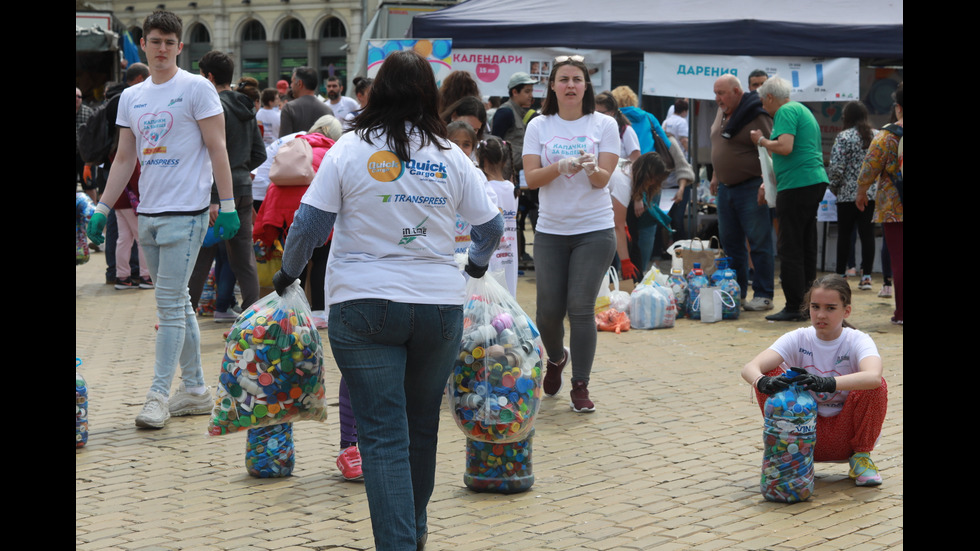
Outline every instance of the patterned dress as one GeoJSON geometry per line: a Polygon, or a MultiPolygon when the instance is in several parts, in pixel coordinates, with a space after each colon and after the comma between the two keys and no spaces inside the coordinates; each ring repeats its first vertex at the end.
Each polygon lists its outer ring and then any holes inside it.
{"type": "Polygon", "coordinates": [[[866,190],[877,181],[877,192],[875,196],[875,209],[873,222],[880,223],[903,222],[903,205],[898,191],[892,183],[888,173],[894,175],[899,173],[898,154],[899,137],[894,133],[887,131],[881,131],[874,138],[865,157],[858,181],[858,191],[866,190]]]}

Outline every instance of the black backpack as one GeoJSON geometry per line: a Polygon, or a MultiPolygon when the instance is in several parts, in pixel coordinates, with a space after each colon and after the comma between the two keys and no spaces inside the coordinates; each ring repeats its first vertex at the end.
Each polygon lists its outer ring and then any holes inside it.
{"type": "Polygon", "coordinates": [[[87,121],[77,131],[76,138],[79,152],[84,162],[98,164],[106,163],[109,159],[109,155],[114,145],[114,135],[115,121],[107,121],[108,106],[114,102],[118,103],[119,99],[118,95],[98,107],[87,121]]]}

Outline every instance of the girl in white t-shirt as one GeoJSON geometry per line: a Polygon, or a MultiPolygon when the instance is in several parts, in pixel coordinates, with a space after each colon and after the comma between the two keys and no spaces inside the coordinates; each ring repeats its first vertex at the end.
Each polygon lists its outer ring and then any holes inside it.
{"type": "Polygon", "coordinates": [[[259,124],[262,134],[264,144],[267,146],[274,142],[279,136],[280,120],[279,100],[278,91],[274,88],[268,88],[263,90],[260,97],[261,107],[256,113],[256,118],[259,124]]]}
{"type": "Polygon", "coordinates": [[[503,272],[505,286],[516,300],[518,271],[516,255],[517,238],[516,219],[518,204],[516,189],[513,183],[502,176],[511,162],[511,155],[509,145],[498,137],[490,135],[478,143],[476,153],[478,165],[487,177],[487,184],[496,197],[496,204],[504,219],[504,232],[499,245],[490,262],[489,269],[490,273],[503,272]]]}
{"type": "Polygon", "coordinates": [[[783,374],[791,367],[802,368],[807,372],[793,379],[815,395],[818,406],[816,430],[817,438],[814,454],[814,461],[849,461],[851,478],[860,486],[881,484],[882,479],[869,455],[878,440],[885,417],[887,404],[887,386],[882,376],[882,360],[870,336],[853,328],[845,321],[851,312],[851,288],[841,275],[830,274],[815,281],[804,299],[812,325],[789,332],[743,367],[740,375],[755,388],[761,407],[768,396],[786,388],[791,380],[783,374]]]}
{"type": "Polygon", "coordinates": [[[595,97],[587,67],[580,56],[561,56],[556,59],[550,74],[547,93],[540,115],[528,122],[523,143],[523,163],[528,189],[539,189],[539,216],[535,230],[534,251],[537,297],[537,325],[549,358],[542,390],[551,397],[561,391],[563,370],[570,356],[572,361],[571,408],[577,412],[592,412],[596,407],[589,397],[588,385],[594,360],[597,338],[593,303],[615,252],[616,241],[611,200],[606,187],[619,159],[620,143],[618,128],[613,118],[595,112],[595,97]],[[565,315],[570,325],[570,349],[563,348],[565,315]]]}

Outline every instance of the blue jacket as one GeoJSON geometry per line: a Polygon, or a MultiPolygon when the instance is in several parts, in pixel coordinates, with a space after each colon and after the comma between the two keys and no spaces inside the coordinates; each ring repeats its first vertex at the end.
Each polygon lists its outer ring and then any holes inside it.
{"type": "Polygon", "coordinates": [[[636,107],[621,107],[620,110],[623,114],[630,122],[639,139],[641,153],[647,153],[655,150],[651,128],[659,134],[669,149],[670,145],[670,140],[657,119],[651,114],[643,110],[636,107]]]}

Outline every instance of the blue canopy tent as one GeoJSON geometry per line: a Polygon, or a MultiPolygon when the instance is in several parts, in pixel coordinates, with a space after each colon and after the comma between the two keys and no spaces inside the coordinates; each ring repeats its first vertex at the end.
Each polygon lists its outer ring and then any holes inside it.
{"type": "Polygon", "coordinates": [[[616,0],[611,2],[592,0],[469,0],[452,7],[416,16],[409,32],[415,38],[452,38],[454,48],[494,48],[559,46],[625,51],[712,54],[903,59],[903,0],[819,0],[815,2],[775,0],[616,0]]]}

